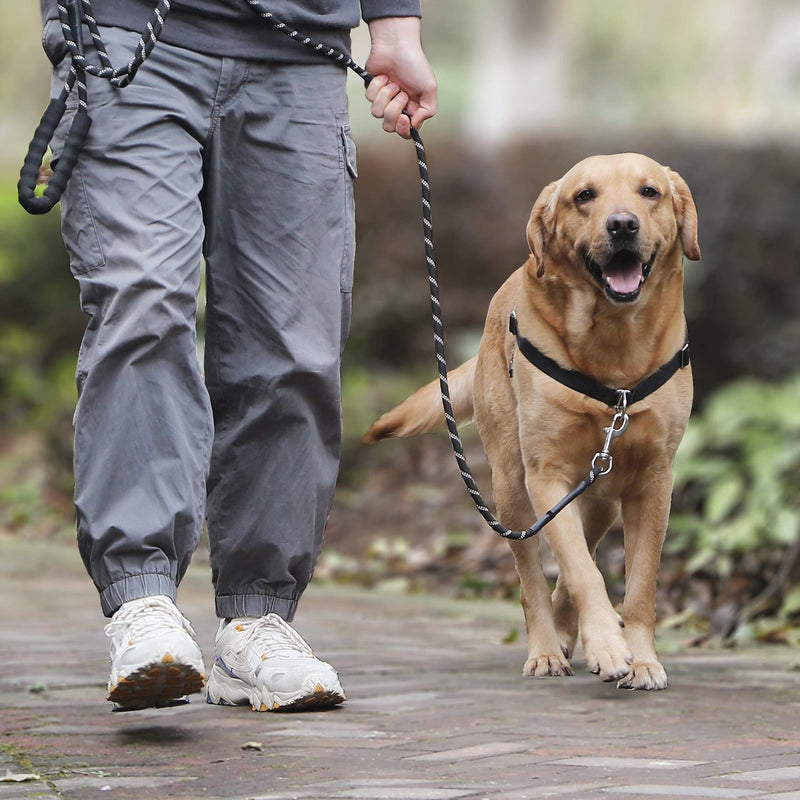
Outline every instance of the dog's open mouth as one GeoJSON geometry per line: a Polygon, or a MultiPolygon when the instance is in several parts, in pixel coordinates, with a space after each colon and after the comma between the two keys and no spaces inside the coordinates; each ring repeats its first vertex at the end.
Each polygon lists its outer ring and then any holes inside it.
{"type": "Polygon", "coordinates": [[[637,300],[652,268],[653,257],[648,261],[642,261],[640,255],[629,250],[622,249],[613,254],[605,265],[601,266],[587,255],[585,261],[589,271],[610,299],[614,301],[623,303],[637,300]]]}

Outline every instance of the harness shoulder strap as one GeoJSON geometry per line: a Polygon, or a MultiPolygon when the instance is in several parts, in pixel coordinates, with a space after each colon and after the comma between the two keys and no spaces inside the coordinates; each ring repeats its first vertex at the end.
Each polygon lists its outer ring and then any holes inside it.
{"type": "Polygon", "coordinates": [[[627,405],[643,399],[661,387],[680,369],[688,365],[690,361],[688,339],[683,346],[670,360],[629,390],[612,388],[581,372],[564,368],[554,360],[544,354],[531,342],[519,334],[516,313],[512,311],[509,322],[509,330],[515,338],[519,351],[538,369],[568,388],[604,403],[613,408],[619,404],[621,392],[627,392],[627,405]]]}

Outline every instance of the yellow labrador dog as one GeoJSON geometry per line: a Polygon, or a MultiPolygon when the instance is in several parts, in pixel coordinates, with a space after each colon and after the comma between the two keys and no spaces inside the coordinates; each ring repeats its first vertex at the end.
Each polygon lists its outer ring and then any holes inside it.
{"type": "MultiPolygon", "coordinates": [[[[621,391],[650,383],[650,393],[627,405],[630,426],[613,444],[613,468],[544,528],[560,572],[552,596],[543,574],[536,540],[510,541],[520,579],[529,650],[524,675],[572,675],[570,660],[580,632],[587,668],[602,679],[633,689],[663,689],[668,683],[654,644],[656,579],[671,503],[672,461],[690,415],[692,391],[683,308],[683,259],[700,260],[695,203],[686,182],[675,172],[642,155],[631,153],[587,158],[540,192],[526,229],[531,256],[502,286],[491,302],[478,355],[452,372],[449,380],[456,419],[475,418],[492,471],[492,488],[500,522],[511,530],[524,529],[584,479],[594,454],[601,450],[614,405],[625,405],[621,391]],[[621,511],[624,530],[626,585],[620,617],[610,601],[594,558],[595,548],[621,511]],[[566,374],[607,388],[616,402],[598,399],[560,381],[566,374]],[[524,354],[532,349],[555,367],[555,377],[524,354]],[[515,334],[508,329],[512,311],[516,317],[515,334]]],[[[364,436],[368,442],[432,430],[444,424],[438,380],[433,382],[381,417],[364,436]]]]}

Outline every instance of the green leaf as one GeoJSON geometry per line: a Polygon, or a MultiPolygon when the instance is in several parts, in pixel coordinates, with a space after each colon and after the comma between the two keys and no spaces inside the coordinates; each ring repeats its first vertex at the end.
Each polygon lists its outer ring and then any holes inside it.
{"type": "Polygon", "coordinates": [[[800,514],[798,511],[785,508],[778,511],[773,527],[773,532],[772,537],[775,542],[785,545],[790,545],[794,543],[800,534],[800,514]]]}
{"type": "Polygon", "coordinates": [[[705,505],[705,520],[710,525],[716,525],[731,514],[734,509],[742,503],[744,486],[742,480],[737,474],[730,474],[710,488],[705,505]]]}
{"type": "Polygon", "coordinates": [[[788,593],[785,598],[781,608],[781,616],[784,618],[796,615],[800,615],[800,585],[793,587],[788,593]]]}

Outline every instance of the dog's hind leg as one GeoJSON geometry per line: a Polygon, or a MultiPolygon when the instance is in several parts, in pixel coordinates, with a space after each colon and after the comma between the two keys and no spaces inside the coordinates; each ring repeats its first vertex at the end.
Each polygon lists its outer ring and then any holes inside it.
{"type": "Polygon", "coordinates": [[[563,578],[559,577],[552,595],[552,602],[555,627],[564,652],[567,657],[571,657],[574,652],[579,632],[578,615],[575,606],[570,597],[563,578]]]}

